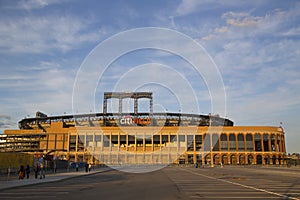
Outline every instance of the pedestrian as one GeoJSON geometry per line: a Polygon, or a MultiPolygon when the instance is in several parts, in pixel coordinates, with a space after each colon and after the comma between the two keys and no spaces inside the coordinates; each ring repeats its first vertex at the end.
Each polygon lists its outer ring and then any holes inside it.
{"type": "Polygon", "coordinates": [[[78,172],[78,171],[79,166],[77,162],[76,164],[76,172],[78,172]]]}
{"type": "Polygon", "coordinates": [[[40,158],[38,162],[39,165],[40,179],[45,178],[45,163],[44,156],[40,158]]]}
{"type": "Polygon", "coordinates": [[[89,164],[87,163],[85,163],[85,171],[88,172],[89,168],[89,164]]]}
{"type": "Polygon", "coordinates": [[[92,165],[90,163],[89,165],[89,173],[91,170],[92,165]]]}
{"type": "Polygon", "coordinates": [[[34,167],[35,179],[39,178],[38,177],[39,169],[38,163],[36,163],[34,167]]]}
{"type": "Polygon", "coordinates": [[[30,172],[30,168],[28,164],[27,165],[27,166],[25,170],[26,174],[26,178],[29,179],[30,172]]]}
{"type": "Polygon", "coordinates": [[[22,179],[24,179],[25,175],[25,170],[23,165],[21,165],[19,171],[18,172],[19,176],[19,180],[22,179]]]}
{"type": "Polygon", "coordinates": [[[53,167],[54,175],[57,171],[57,167],[56,158],[53,163],[53,167]]]}

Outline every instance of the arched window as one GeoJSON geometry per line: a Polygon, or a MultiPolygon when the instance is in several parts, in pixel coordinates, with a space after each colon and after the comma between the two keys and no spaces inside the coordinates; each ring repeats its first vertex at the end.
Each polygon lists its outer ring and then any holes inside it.
{"type": "Polygon", "coordinates": [[[244,151],[245,146],[244,145],[244,135],[242,134],[238,134],[238,150],[240,151],[244,151]]]}
{"type": "Polygon", "coordinates": [[[247,134],[246,137],[246,141],[247,151],[253,151],[253,138],[252,134],[247,134]]]}
{"type": "Polygon", "coordinates": [[[275,155],[272,156],[272,161],[273,165],[274,165],[278,164],[276,163],[277,159],[275,155]]]}
{"type": "Polygon", "coordinates": [[[219,151],[219,138],[218,134],[213,134],[212,139],[213,152],[214,151],[219,151]]]}
{"type": "Polygon", "coordinates": [[[264,137],[263,141],[264,147],[264,151],[270,151],[269,144],[269,135],[268,134],[264,134],[263,137],[264,137]]]}
{"type": "Polygon", "coordinates": [[[253,156],[252,155],[248,155],[248,164],[252,164],[253,162],[253,156]]]}
{"type": "Polygon", "coordinates": [[[228,156],[227,155],[223,155],[221,159],[222,164],[228,164],[228,156]]]}
{"type": "Polygon", "coordinates": [[[227,135],[225,134],[221,134],[220,139],[221,145],[220,143],[221,147],[221,150],[224,151],[228,151],[228,146],[227,135]]]}
{"type": "Polygon", "coordinates": [[[235,134],[231,134],[229,135],[230,147],[230,151],[236,151],[236,141],[235,134]]]}
{"type": "Polygon", "coordinates": [[[244,165],[245,163],[245,155],[240,155],[239,158],[239,164],[244,165]]]}
{"type": "Polygon", "coordinates": [[[210,151],[211,149],[210,138],[210,134],[205,134],[204,139],[204,151],[210,151]]]}
{"type": "Polygon", "coordinates": [[[275,152],[276,150],[275,137],[275,136],[273,133],[271,136],[271,151],[275,152]]]}
{"type": "Polygon", "coordinates": [[[257,165],[258,164],[262,164],[262,156],[261,155],[257,155],[256,160],[257,165]]]}
{"type": "Polygon", "coordinates": [[[257,133],[256,135],[255,133],[255,151],[262,151],[261,139],[261,135],[257,133]]]}
{"type": "Polygon", "coordinates": [[[232,155],[231,154],[230,159],[232,165],[237,165],[237,159],[236,155],[232,155]]]}

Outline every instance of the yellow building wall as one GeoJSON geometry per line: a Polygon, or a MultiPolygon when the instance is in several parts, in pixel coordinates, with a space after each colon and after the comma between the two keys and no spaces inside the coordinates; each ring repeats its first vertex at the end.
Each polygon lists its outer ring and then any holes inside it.
{"type": "Polygon", "coordinates": [[[19,168],[21,164],[22,165],[25,166],[28,164],[29,166],[33,166],[34,156],[35,155],[23,153],[0,153],[0,168],[3,169],[7,169],[8,167],[13,168],[19,168]]]}

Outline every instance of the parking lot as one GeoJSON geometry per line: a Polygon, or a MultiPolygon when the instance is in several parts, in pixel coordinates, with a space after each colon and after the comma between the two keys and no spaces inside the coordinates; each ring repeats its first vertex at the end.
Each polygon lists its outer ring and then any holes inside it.
{"type": "MultiPolygon", "coordinates": [[[[157,171],[151,171],[145,166],[141,166],[135,170],[143,173],[127,173],[128,169],[113,170],[113,169],[90,173],[73,173],[70,177],[65,174],[57,174],[53,180],[48,177],[51,181],[47,182],[47,178],[42,181],[30,181],[34,184],[23,184],[18,186],[0,190],[0,199],[31,199],[43,198],[44,200],[51,199],[94,199],[194,199],[256,199],[260,200],[267,199],[300,199],[300,168],[248,166],[241,166],[207,167],[196,168],[192,166],[169,166],[157,171]],[[66,176],[60,178],[62,175],[66,176]]],[[[9,184],[9,181],[5,183],[9,184]]]]}

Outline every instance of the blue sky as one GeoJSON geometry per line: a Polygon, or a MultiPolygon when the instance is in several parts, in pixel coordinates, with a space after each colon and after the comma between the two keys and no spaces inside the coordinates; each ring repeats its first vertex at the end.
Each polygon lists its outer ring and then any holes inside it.
{"type": "MultiPolygon", "coordinates": [[[[24,117],[32,116],[39,110],[51,115],[60,115],[64,113],[72,113],[72,92],[77,73],[86,57],[98,44],[112,36],[126,30],[145,27],[155,27],[168,28],[185,34],[203,46],[217,67],[222,77],[226,94],[226,115],[238,125],[262,125],[279,126],[281,121],[285,129],[288,152],[300,152],[298,116],[300,109],[300,41],[300,1],[198,1],[194,0],[184,1],[130,1],[67,1],[28,0],[18,1],[0,0],[0,7],[0,111],[0,130],[17,128],[17,122],[24,117]]],[[[102,112],[102,92],[114,90],[117,82],[131,70],[148,63],[157,63],[170,67],[184,78],[192,87],[198,100],[199,110],[195,110],[191,107],[182,107],[168,86],[164,87],[157,85],[144,85],[138,89],[154,91],[155,110],[210,113],[212,109],[210,95],[204,80],[195,73],[190,65],[179,57],[159,50],[144,49],[124,55],[112,63],[102,78],[96,89],[96,105],[93,111],[102,112]]],[[[147,77],[165,76],[162,72],[147,70],[147,77]]],[[[147,109],[147,101],[141,103],[141,109],[147,109]]],[[[174,84],[174,79],[170,79],[170,84],[174,84]]],[[[146,78],[138,75],[136,79],[146,78]]],[[[144,68],[151,69],[151,64],[144,68]]],[[[133,77],[134,73],[127,77],[133,77]]]]}

